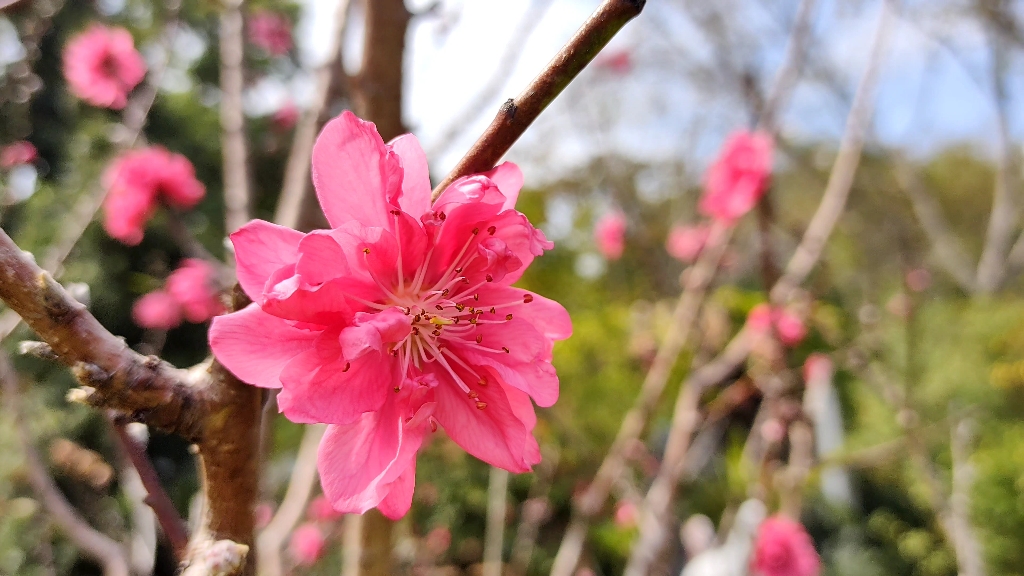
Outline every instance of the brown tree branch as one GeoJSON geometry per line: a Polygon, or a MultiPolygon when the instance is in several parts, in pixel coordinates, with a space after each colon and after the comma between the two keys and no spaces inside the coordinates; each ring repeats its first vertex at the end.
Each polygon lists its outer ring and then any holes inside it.
{"type": "Polygon", "coordinates": [[[435,199],[455,180],[466,175],[490,170],[511,147],[540,114],[583,69],[627,22],[640,14],[647,0],[605,0],[540,74],[516,98],[507,100],[501,107],[495,119],[451,172],[432,192],[435,199]]]}
{"type": "Polygon", "coordinates": [[[124,341],[109,332],[79,303],[70,297],[65,290],[18,248],[6,233],[0,230],[0,298],[40,336],[60,361],[70,366],[83,387],[75,391],[74,398],[95,406],[110,408],[124,414],[131,420],[141,421],[161,430],[178,434],[187,439],[198,438],[201,428],[199,399],[188,375],[155,357],[145,357],[131,350],[124,341]]]}
{"type": "Polygon", "coordinates": [[[20,393],[16,374],[5,351],[0,351],[0,379],[7,407],[14,421],[16,434],[23,450],[29,483],[51,517],[76,547],[89,557],[101,564],[105,576],[129,576],[129,563],[126,550],[117,542],[88,524],[65,498],[51,476],[33,444],[21,410],[20,393]]]}
{"type": "Polygon", "coordinates": [[[245,0],[224,0],[224,7],[220,20],[220,85],[221,89],[220,118],[222,134],[224,193],[227,233],[233,232],[250,220],[249,212],[251,200],[245,127],[245,120],[242,99],[244,84],[244,72],[243,68],[244,46],[242,6],[245,0]]]}

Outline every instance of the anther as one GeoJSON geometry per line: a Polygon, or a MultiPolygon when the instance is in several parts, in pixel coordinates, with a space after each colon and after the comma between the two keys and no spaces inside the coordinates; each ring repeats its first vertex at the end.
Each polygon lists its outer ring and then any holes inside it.
{"type": "Polygon", "coordinates": [[[364,254],[370,254],[370,249],[368,248],[364,248],[363,250],[364,254]]]}
{"type": "Polygon", "coordinates": [[[478,334],[475,339],[478,344],[479,344],[482,342],[483,338],[483,336],[479,334],[478,334]]]}
{"type": "Polygon", "coordinates": [[[436,213],[437,218],[442,221],[442,222],[446,220],[446,214],[443,212],[440,212],[436,213]]]}
{"type": "Polygon", "coordinates": [[[411,333],[414,335],[419,335],[420,331],[418,327],[412,327],[411,333]]]}
{"type": "MultiPolygon", "coordinates": [[[[450,292],[451,291],[447,288],[445,288],[441,293],[441,295],[442,297],[447,296],[450,292]]],[[[532,297],[531,298],[532,300],[532,297]]]]}
{"type": "Polygon", "coordinates": [[[444,309],[445,308],[441,305],[439,304],[434,307],[439,311],[443,311],[444,309]]]}
{"type": "Polygon", "coordinates": [[[496,232],[496,226],[491,225],[487,230],[490,235],[494,235],[496,232]]]}
{"type": "Polygon", "coordinates": [[[463,268],[459,267],[460,268],[455,268],[454,271],[457,274],[461,274],[463,270],[463,268]]]}
{"type": "Polygon", "coordinates": [[[469,319],[469,322],[474,325],[478,324],[477,323],[477,318],[474,316],[469,319]]]}
{"type": "Polygon", "coordinates": [[[464,311],[466,305],[459,303],[455,305],[456,309],[460,312],[464,311]]]}
{"type": "Polygon", "coordinates": [[[533,295],[529,294],[524,294],[523,299],[524,303],[529,303],[533,301],[534,299],[533,295]]]}
{"type": "Polygon", "coordinates": [[[479,402],[479,400],[476,404],[477,409],[482,410],[484,410],[487,406],[487,404],[483,402],[479,402]]]}
{"type": "Polygon", "coordinates": [[[511,321],[513,318],[513,314],[510,313],[505,316],[506,321],[511,321]]]}
{"type": "Polygon", "coordinates": [[[491,282],[493,281],[493,277],[491,274],[487,274],[485,278],[485,279],[487,282],[491,282]]]}
{"type": "Polygon", "coordinates": [[[482,387],[486,387],[488,385],[488,381],[485,377],[481,377],[478,382],[478,385],[482,387]]]}
{"type": "Polygon", "coordinates": [[[436,337],[439,336],[440,336],[441,333],[439,329],[436,329],[431,332],[431,334],[436,337]]]}
{"type": "Polygon", "coordinates": [[[501,349],[506,353],[510,353],[510,349],[507,347],[503,346],[501,349]]]}
{"type": "Polygon", "coordinates": [[[399,393],[401,389],[399,386],[395,386],[393,389],[393,390],[395,393],[399,393]]]}
{"type": "Polygon", "coordinates": [[[431,428],[432,432],[437,432],[438,427],[436,422],[433,420],[431,420],[430,423],[431,428]]]}
{"type": "Polygon", "coordinates": [[[468,394],[468,397],[472,399],[475,399],[479,397],[479,395],[478,393],[474,391],[470,391],[468,394]]]}
{"type": "Polygon", "coordinates": [[[479,294],[477,293],[478,294],[474,294],[473,297],[474,301],[479,301],[479,294]]]}
{"type": "Polygon", "coordinates": [[[492,306],[489,310],[489,311],[491,314],[495,314],[496,312],[496,308],[492,306]]]}
{"type": "Polygon", "coordinates": [[[472,230],[472,234],[475,235],[479,234],[480,230],[478,227],[477,227],[472,230]]]}
{"type": "Polygon", "coordinates": [[[398,216],[401,214],[401,211],[394,209],[389,212],[393,215],[398,216]]]}
{"type": "Polygon", "coordinates": [[[343,370],[342,371],[343,373],[348,371],[351,367],[351,363],[350,362],[346,362],[346,364],[343,370]]]}
{"type": "Polygon", "coordinates": [[[422,319],[422,315],[418,314],[413,318],[413,322],[415,323],[419,323],[422,319]]]}

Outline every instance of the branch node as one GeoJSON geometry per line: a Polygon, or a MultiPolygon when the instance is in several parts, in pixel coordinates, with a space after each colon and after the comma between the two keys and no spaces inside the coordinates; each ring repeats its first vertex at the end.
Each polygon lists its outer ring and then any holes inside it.
{"type": "Polygon", "coordinates": [[[513,98],[508,98],[502,105],[499,111],[499,114],[506,116],[506,121],[509,122],[514,121],[518,108],[513,98]]]}
{"type": "Polygon", "coordinates": [[[54,351],[50,345],[44,342],[36,341],[23,341],[19,344],[18,351],[20,355],[30,355],[44,360],[55,361],[59,360],[59,356],[54,351]]]}
{"type": "Polygon", "coordinates": [[[180,576],[231,576],[238,574],[244,563],[249,551],[249,546],[225,539],[212,542],[200,543],[193,552],[187,568],[182,572],[180,576]]]}
{"type": "Polygon", "coordinates": [[[63,322],[78,309],[85,309],[81,304],[69,298],[62,288],[47,271],[41,271],[37,277],[37,284],[40,290],[41,302],[48,316],[58,323],[63,322]]]}
{"type": "Polygon", "coordinates": [[[90,400],[96,392],[95,388],[87,386],[76,388],[74,388],[68,391],[66,395],[66,400],[69,402],[90,405],[90,400]]]}
{"type": "Polygon", "coordinates": [[[95,388],[105,386],[111,381],[112,376],[95,364],[87,362],[77,362],[72,366],[71,370],[76,379],[86,387],[92,388],[95,393],[95,388]]]}

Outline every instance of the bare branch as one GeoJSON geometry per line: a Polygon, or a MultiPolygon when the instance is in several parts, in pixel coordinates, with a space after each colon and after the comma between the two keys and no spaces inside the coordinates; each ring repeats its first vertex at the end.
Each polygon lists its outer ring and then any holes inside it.
{"type": "Polygon", "coordinates": [[[281,548],[287,538],[301,518],[311,495],[317,478],[317,451],[321,440],[326,430],[326,425],[310,425],[305,428],[291,476],[285,495],[277,512],[270,522],[257,538],[257,545],[259,568],[258,573],[265,576],[279,576],[284,573],[281,557],[281,548]]]}
{"type": "Polygon", "coordinates": [[[0,351],[0,382],[3,388],[6,404],[14,420],[16,433],[21,443],[30,484],[50,515],[75,546],[102,565],[105,576],[129,576],[129,564],[126,550],[113,539],[92,527],[81,517],[61,493],[32,443],[30,434],[21,411],[20,392],[15,373],[6,352],[0,351]]]}
{"type": "Polygon", "coordinates": [[[949,228],[946,220],[943,216],[941,207],[934,197],[926,191],[923,184],[914,172],[913,168],[903,158],[896,158],[897,180],[910,201],[917,219],[935,251],[936,261],[958,284],[968,294],[974,293],[976,288],[974,269],[966,252],[960,242],[949,228]]]}
{"type": "Polygon", "coordinates": [[[243,60],[244,56],[243,18],[241,10],[244,0],[225,0],[220,22],[219,44],[220,48],[220,83],[221,89],[220,118],[222,130],[223,167],[226,228],[228,233],[234,232],[249,220],[251,197],[248,168],[244,113],[242,99],[244,84],[243,60]]]}
{"type": "Polygon", "coordinates": [[[542,449],[543,459],[535,471],[535,478],[526,501],[522,504],[521,518],[513,544],[509,565],[513,575],[524,576],[527,572],[535,547],[540,526],[550,513],[550,503],[549,494],[553,477],[557,468],[560,454],[555,447],[549,449],[542,449]]]}
{"type": "Polygon", "coordinates": [[[341,59],[342,42],[347,28],[350,0],[340,0],[336,9],[333,28],[328,49],[329,58],[315,72],[316,87],[312,101],[298,123],[286,165],[282,189],[275,213],[275,222],[287,227],[307,230],[319,227],[314,221],[313,215],[323,218],[312,194],[309,175],[312,150],[315,139],[328,107],[332,86],[336,85],[344,74],[341,59]]]}
{"type": "Polygon", "coordinates": [[[501,576],[503,572],[502,557],[507,500],[509,471],[491,466],[488,490],[488,498],[482,576],[501,576]]]}
{"type": "Polygon", "coordinates": [[[178,434],[187,439],[198,438],[201,427],[197,396],[186,373],[154,357],[145,357],[131,350],[124,341],[109,332],[78,302],[16,246],[6,233],[0,230],[0,298],[30,326],[46,342],[61,361],[70,366],[78,379],[85,387],[79,390],[76,397],[92,405],[110,408],[162,430],[178,434]]]}
{"type": "Polygon", "coordinates": [[[433,190],[435,200],[446,187],[461,176],[490,170],[541,113],[583,69],[621,28],[630,20],[640,14],[647,0],[605,0],[540,74],[514,99],[510,99],[502,105],[495,119],[447,177],[433,190]]]}
{"type": "Polygon", "coordinates": [[[965,418],[954,423],[951,430],[952,488],[950,499],[948,524],[951,531],[955,534],[954,541],[960,576],[985,576],[986,572],[982,549],[971,521],[971,493],[975,472],[969,461],[970,453],[970,446],[973,442],[974,432],[974,424],[972,420],[965,418]]]}

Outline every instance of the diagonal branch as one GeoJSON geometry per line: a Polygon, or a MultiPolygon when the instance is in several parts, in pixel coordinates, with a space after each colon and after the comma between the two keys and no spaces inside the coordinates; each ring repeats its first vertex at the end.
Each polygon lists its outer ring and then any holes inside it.
{"type": "Polygon", "coordinates": [[[69,366],[84,388],[74,391],[74,398],[92,405],[110,408],[162,430],[180,435],[187,439],[197,439],[201,428],[199,400],[186,372],[175,368],[155,357],[145,357],[131,350],[124,341],[107,331],[83,305],[73,299],[49,274],[38,267],[27,253],[21,251],[4,231],[0,230],[0,298],[15,312],[47,343],[50,353],[69,366]]]}
{"type": "Polygon", "coordinates": [[[497,163],[539,115],[585,67],[622,27],[642,11],[647,0],[605,0],[546,67],[516,98],[507,100],[501,107],[495,119],[451,172],[432,192],[435,200],[445,188],[458,178],[470,174],[488,171],[497,163]]]}
{"type": "Polygon", "coordinates": [[[942,213],[941,207],[934,197],[928,192],[907,161],[902,158],[896,158],[896,173],[898,182],[910,201],[913,210],[935,253],[937,263],[952,277],[965,292],[972,294],[976,289],[974,268],[965,250],[948,225],[942,213]]]}
{"type": "Polygon", "coordinates": [[[126,551],[119,543],[91,526],[79,515],[61,493],[32,443],[30,434],[21,411],[20,394],[16,376],[6,352],[0,351],[0,384],[3,390],[6,404],[14,420],[16,434],[19,438],[24,455],[29,482],[49,514],[76,547],[101,564],[105,576],[129,576],[129,564],[126,551]]]}

